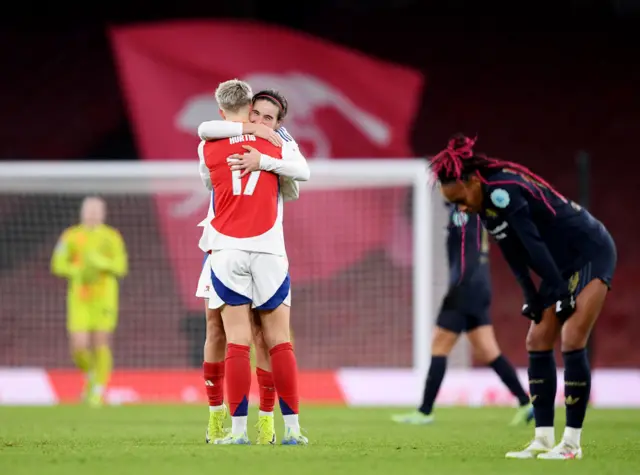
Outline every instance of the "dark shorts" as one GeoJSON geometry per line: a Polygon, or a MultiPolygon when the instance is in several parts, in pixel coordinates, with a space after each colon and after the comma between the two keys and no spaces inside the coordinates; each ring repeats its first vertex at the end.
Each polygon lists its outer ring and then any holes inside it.
{"type": "MultiPolygon", "coordinates": [[[[608,234],[605,242],[597,255],[578,270],[562,273],[567,282],[567,288],[574,296],[578,296],[585,287],[592,281],[598,279],[605,283],[610,290],[611,284],[617,261],[617,253],[614,241],[608,234]]],[[[555,305],[556,301],[550,288],[542,282],[540,288],[540,292],[545,308],[555,305]]]]}
{"type": "Polygon", "coordinates": [[[483,289],[476,292],[463,292],[453,296],[448,294],[444,299],[439,314],[436,321],[437,326],[455,333],[469,332],[481,326],[487,325],[491,325],[490,314],[490,293],[483,289]]]}
{"type": "Polygon", "coordinates": [[[441,310],[436,321],[437,326],[446,330],[456,333],[470,332],[478,327],[491,324],[489,313],[489,308],[484,311],[479,311],[472,313],[464,313],[454,310],[441,310]]]}

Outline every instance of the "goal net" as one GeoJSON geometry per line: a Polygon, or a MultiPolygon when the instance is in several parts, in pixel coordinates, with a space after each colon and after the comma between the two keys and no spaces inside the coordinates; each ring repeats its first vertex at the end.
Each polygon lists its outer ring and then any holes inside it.
{"type": "MultiPolygon", "coordinates": [[[[204,335],[203,303],[194,296],[203,257],[197,246],[201,230],[195,225],[205,217],[210,198],[191,162],[159,162],[57,163],[49,162],[0,164],[0,325],[0,367],[70,368],[65,330],[65,282],[50,275],[50,256],[62,231],[77,222],[81,200],[90,193],[105,197],[108,208],[108,223],[121,231],[129,253],[130,273],[121,283],[119,324],[114,340],[115,369],[161,369],[200,368],[204,335]]],[[[403,368],[424,373],[429,362],[431,326],[447,279],[443,206],[430,187],[425,160],[338,160],[311,163],[312,180],[302,184],[300,200],[285,204],[285,232],[293,288],[292,327],[301,371],[335,370],[341,368],[403,368]]]]}

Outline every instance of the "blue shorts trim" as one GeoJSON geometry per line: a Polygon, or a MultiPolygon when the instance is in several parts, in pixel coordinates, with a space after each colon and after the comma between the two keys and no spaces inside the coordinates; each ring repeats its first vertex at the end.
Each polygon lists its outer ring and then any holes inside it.
{"type": "Polygon", "coordinates": [[[226,304],[232,306],[238,306],[247,304],[251,304],[251,299],[228,288],[217,278],[212,269],[211,274],[212,284],[215,291],[219,298],[226,304]]]}
{"type": "Polygon", "coordinates": [[[290,290],[291,284],[290,280],[290,276],[287,272],[285,279],[281,285],[272,297],[266,302],[260,306],[256,307],[256,310],[263,310],[267,311],[276,309],[284,302],[288,295],[290,290]]]}

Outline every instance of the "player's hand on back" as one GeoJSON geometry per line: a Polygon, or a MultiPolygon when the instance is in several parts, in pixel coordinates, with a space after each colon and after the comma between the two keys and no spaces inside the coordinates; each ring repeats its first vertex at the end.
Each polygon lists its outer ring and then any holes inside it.
{"type": "Polygon", "coordinates": [[[278,133],[274,130],[267,126],[263,124],[251,124],[251,130],[253,130],[252,134],[260,138],[267,140],[274,145],[278,147],[282,147],[283,143],[282,139],[278,133]]]}
{"type": "Polygon", "coordinates": [[[240,177],[243,177],[252,172],[260,170],[260,161],[261,153],[256,149],[247,145],[243,145],[242,147],[248,152],[241,154],[233,154],[227,158],[227,163],[229,164],[231,171],[242,171],[240,177]]]}

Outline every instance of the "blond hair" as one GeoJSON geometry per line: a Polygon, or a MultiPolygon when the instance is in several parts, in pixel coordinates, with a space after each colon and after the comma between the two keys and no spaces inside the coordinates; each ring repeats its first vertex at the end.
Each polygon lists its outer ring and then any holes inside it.
{"type": "Polygon", "coordinates": [[[251,105],[252,97],[252,90],[248,83],[237,79],[233,79],[220,83],[215,92],[215,97],[219,108],[226,112],[237,113],[243,108],[251,105]]]}

